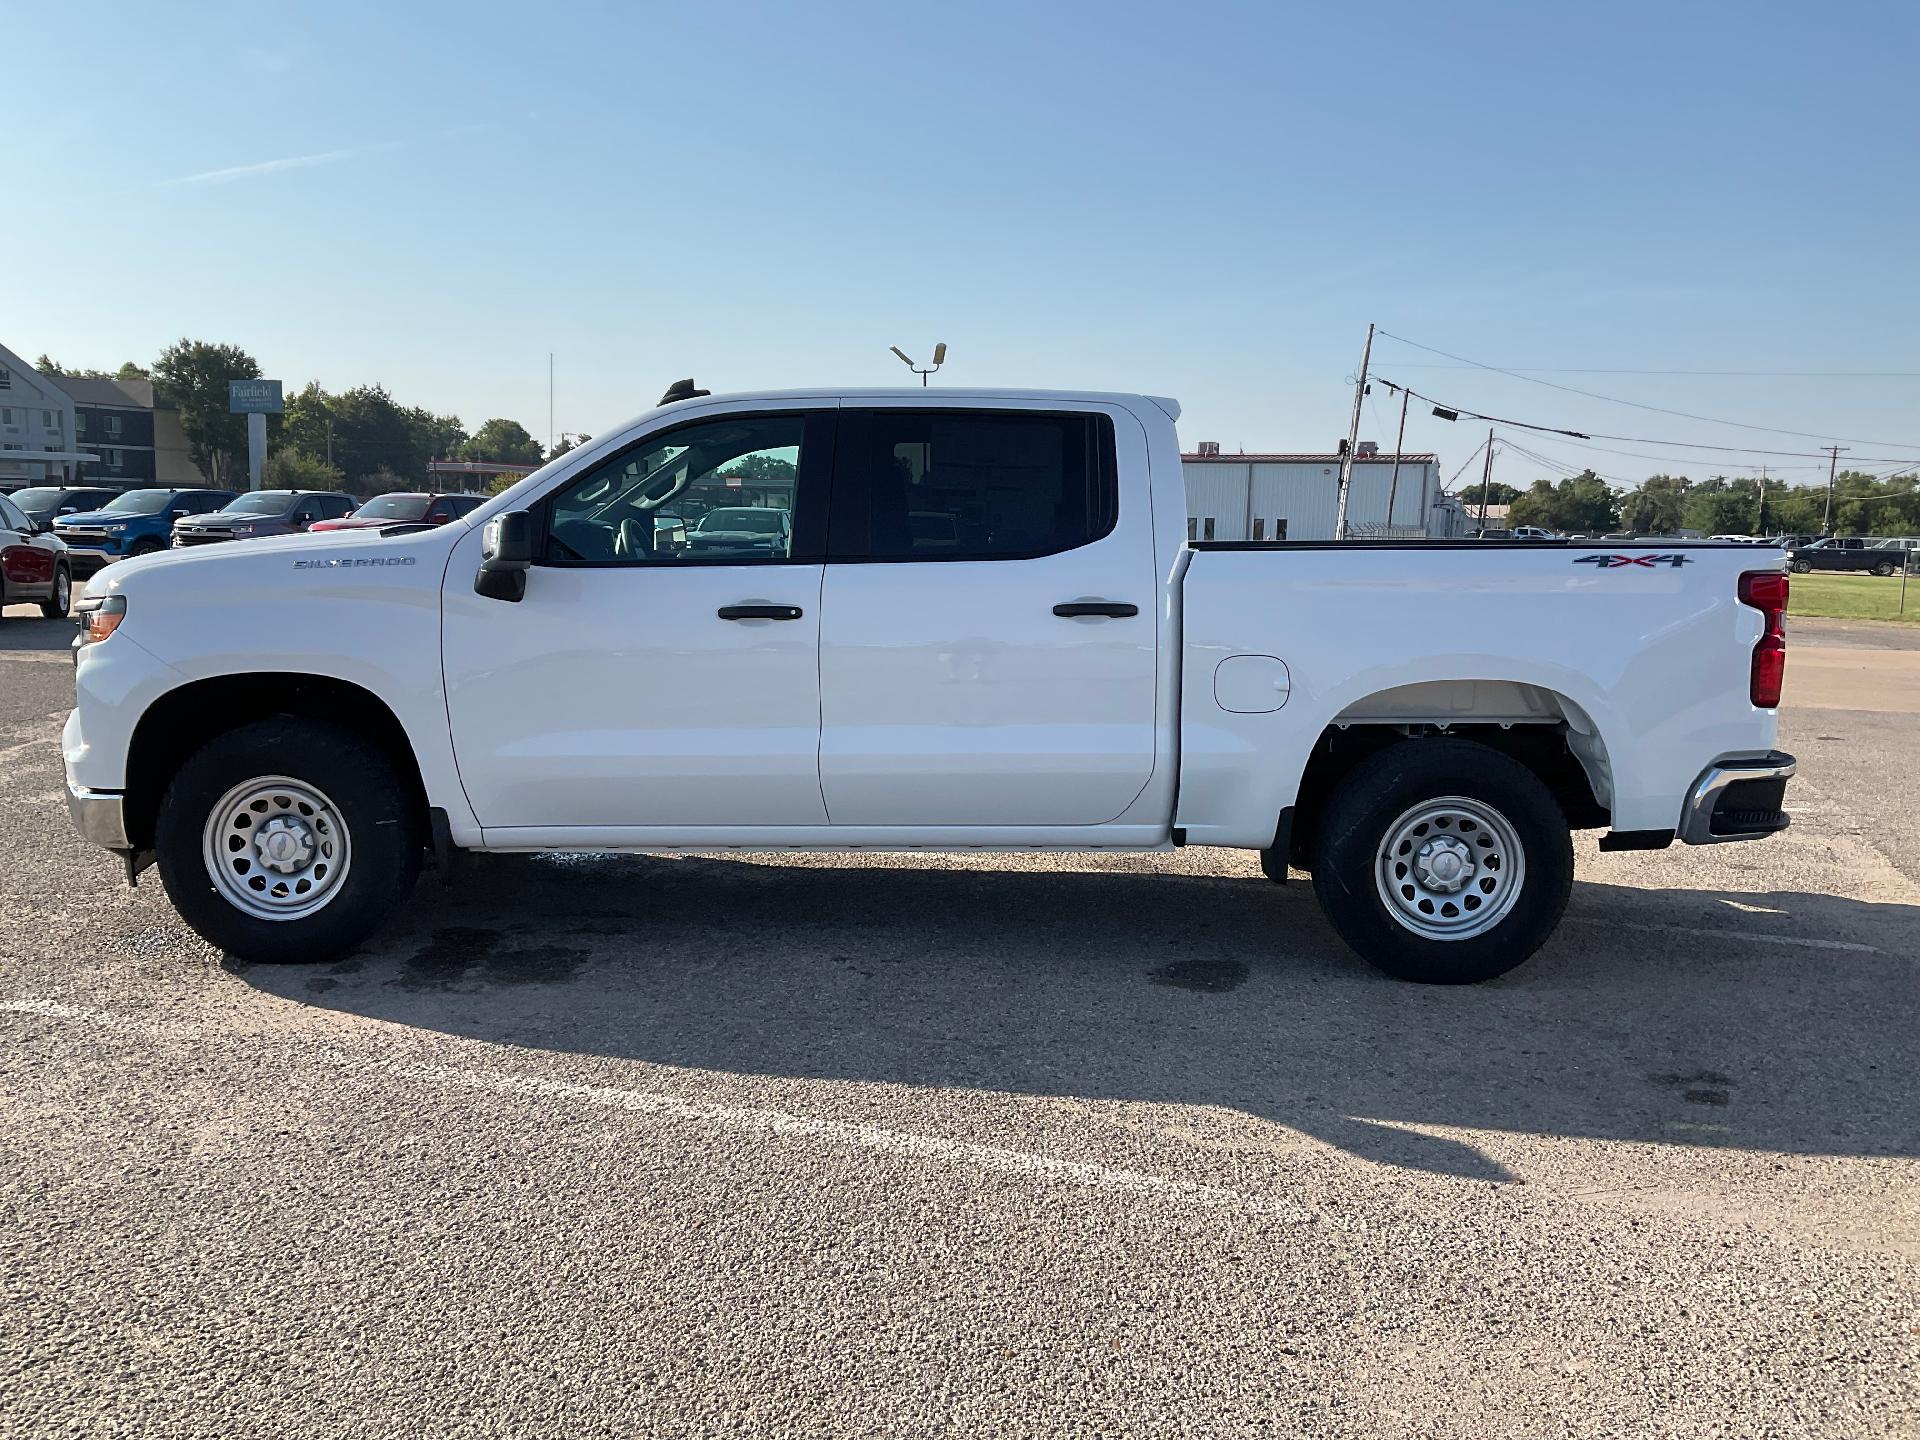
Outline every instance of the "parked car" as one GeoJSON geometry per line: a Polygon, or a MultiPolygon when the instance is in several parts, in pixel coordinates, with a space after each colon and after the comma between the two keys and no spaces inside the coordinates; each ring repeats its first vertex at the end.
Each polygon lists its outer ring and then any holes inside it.
{"type": "Polygon", "coordinates": [[[1471,530],[1468,538],[1487,540],[1506,540],[1515,538],[1515,532],[1507,528],[1485,528],[1471,530]]]}
{"type": "Polygon", "coordinates": [[[791,540],[791,512],[782,507],[717,507],[704,514],[685,535],[691,550],[713,554],[787,554],[791,540]]]}
{"type": "Polygon", "coordinates": [[[1547,528],[1534,526],[1519,526],[1512,529],[1510,538],[1525,540],[1554,540],[1562,538],[1558,533],[1547,528]]]}
{"type": "Polygon", "coordinates": [[[1897,572],[1907,561],[1913,541],[1907,539],[1854,536],[1836,536],[1792,548],[1788,553],[1790,568],[1795,573],[1807,573],[1813,570],[1870,573],[1879,576],[1889,576],[1897,572]]]}
{"type": "Polygon", "coordinates": [[[1390,974],[1441,984],[1482,980],[1517,966],[1552,933],[1571,894],[1574,828],[1599,828],[1607,851],[1762,838],[1781,830],[1793,758],[1774,749],[1786,644],[1784,556],[1715,543],[1478,547],[1440,541],[1301,545],[1188,541],[1175,402],[1138,395],[900,390],[698,396],[671,401],[490,500],[466,523],[395,535],[299,537],[215,554],[185,549],[107,573],[88,593],[64,744],[69,802],[82,835],[158,871],[180,915],[219,949],[258,961],[333,960],[363,941],[407,894],[425,855],[467,850],[954,849],[1165,851],[1185,844],[1252,848],[1274,881],[1305,868],[1338,934],[1390,974]],[[743,466],[787,460],[794,497],[785,549],[749,554],[655,549],[655,516],[723,498],[743,466]],[[1489,608],[1518,593],[1528,600],[1488,627],[1489,608]]]}
{"type": "Polygon", "coordinates": [[[233,490],[145,488],[124,492],[100,509],[55,519],[55,531],[68,547],[75,579],[84,579],[116,560],[155,553],[167,548],[176,519],[217,510],[236,498],[233,490]]]}
{"type": "Polygon", "coordinates": [[[456,493],[395,492],[374,497],[345,518],[332,518],[318,522],[311,527],[316,532],[378,528],[396,525],[437,526],[469,514],[489,497],[456,493]]]}
{"type": "Polygon", "coordinates": [[[38,603],[43,617],[60,619],[69,613],[72,590],[72,567],[64,544],[45,523],[25,513],[10,497],[0,496],[0,612],[8,605],[25,602],[38,603]]]}
{"type": "Polygon", "coordinates": [[[320,521],[343,517],[352,512],[352,497],[331,491],[265,490],[237,496],[227,505],[210,513],[182,516],[172,527],[172,546],[181,547],[302,533],[320,521]]]}
{"type": "Polygon", "coordinates": [[[8,497],[25,515],[48,527],[55,519],[68,515],[95,510],[111,502],[121,492],[112,488],[41,486],[15,490],[8,497]]]}

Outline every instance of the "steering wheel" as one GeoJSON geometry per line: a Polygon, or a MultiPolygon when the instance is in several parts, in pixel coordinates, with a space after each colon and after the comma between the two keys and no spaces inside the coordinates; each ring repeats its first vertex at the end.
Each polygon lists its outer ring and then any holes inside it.
{"type": "Polygon", "coordinates": [[[631,560],[650,560],[654,557],[652,515],[649,511],[645,519],[629,518],[621,520],[616,533],[613,550],[616,558],[631,560]]]}

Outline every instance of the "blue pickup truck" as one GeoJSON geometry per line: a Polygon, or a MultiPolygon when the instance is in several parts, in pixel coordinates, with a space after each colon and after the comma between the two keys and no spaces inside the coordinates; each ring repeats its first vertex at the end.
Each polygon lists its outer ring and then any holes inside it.
{"type": "Polygon", "coordinates": [[[175,519],[219,510],[237,497],[229,490],[145,488],[127,491],[99,510],[58,517],[53,524],[55,532],[68,546],[74,579],[86,578],[114,560],[168,549],[175,519]]]}

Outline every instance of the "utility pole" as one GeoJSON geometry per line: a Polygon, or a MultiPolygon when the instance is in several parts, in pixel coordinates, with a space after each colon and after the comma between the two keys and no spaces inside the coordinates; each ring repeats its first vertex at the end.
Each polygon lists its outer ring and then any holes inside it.
{"type": "Polygon", "coordinates": [[[1760,474],[1758,480],[1758,501],[1755,525],[1755,533],[1764,537],[1766,526],[1766,499],[1767,467],[1763,464],[1760,468],[1760,474]]]}
{"type": "Polygon", "coordinates": [[[550,351],[549,356],[549,438],[548,453],[551,454],[555,443],[554,420],[554,354],[550,351]]]}
{"type": "Polygon", "coordinates": [[[1371,322],[1368,327],[1353,405],[1349,434],[1339,471],[1335,540],[1347,539],[1347,520],[1349,489],[1364,397],[1366,393],[1371,344],[1376,328],[1371,322]]]}
{"type": "Polygon", "coordinates": [[[1820,447],[1826,449],[1830,455],[1830,468],[1829,483],[1822,529],[1825,534],[1832,534],[1832,513],[1838,454],[1851,447],[1834,446],[1820,447]]]}
{"type": "Polygon", "coordinates": [[[1397,482],[1404,439],[1404,430],[1410,396],[1410,392],[1403,389],[1401,407],[1390,484],[1389,501],[1386,514],[1386,521],[1390,533],[1393,524],[1395,499],[1397,494],[1397,482]]]}
{"type": "Polygon", "coordinates": [[[326,434],[326,440],[327,452],[326,456],[328,469],[332,469],[333,457],[332,449],[334,421],[330,416],[327,421],[326,434]]]}
{"type": "Polygon", "coordinates": [[[1490,427],[1486,445],[1486,452],[1483,470],[1483,489],[1479,512],[1480,528],[1484,531],[1486,526],[1491,474],[1494,455],[1494,430],[1490,427]]]}

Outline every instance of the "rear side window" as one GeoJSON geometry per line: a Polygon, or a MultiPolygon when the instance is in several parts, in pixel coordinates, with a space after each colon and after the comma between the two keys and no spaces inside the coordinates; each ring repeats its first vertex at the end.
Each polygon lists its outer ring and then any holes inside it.
{"type": "Polygon", "coordinates": [[[844,561],[997,560],[1031,558],[1070,550],[1102,538],[1114,528],[1117,500],[1113,429],[1106,416],[1015,412],[876,410],[843,413],[829,542],[829,559],[844,561]]]}

